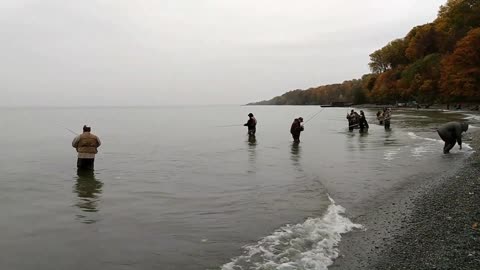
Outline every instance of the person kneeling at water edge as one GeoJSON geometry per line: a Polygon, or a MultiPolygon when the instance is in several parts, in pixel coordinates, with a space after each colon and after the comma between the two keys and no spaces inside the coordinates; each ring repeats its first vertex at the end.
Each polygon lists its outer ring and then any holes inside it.
{"type": "Polygon", "coordinates": [[[256,127],[257,121],[253,114],[251,113],[248,114],[249,118],[249,119],[246,124],[243,125],[248,127],[248,135],[250,136],[254,136],[256,132],[256,127]]]}
{"type": "Polygon", "coordinates": [[[468,129],[468,123],[452,122],[448,122],[437,129],[438,134],[445,143],[443,150],[444,154],[447,154],[454,146],[456,142],[458,143],[459,147],[459,149],[462,149],[462,132],[466,132],[468,129]]]}
{"type": "Polygon", "coordinates": [[[101,144],[100,139],[95,135],[90,132],[91,128],[84,125],[83,128],[83,133],[74,138],[72,145],[76,149],[78,153],[77,166],[78,169],[82,169],[93,170],[94,168],[94,164],[95,154],[99,152],[97,149],[101,144]]]}
{"type": "Polygon", "coordinates": [[[296,119],[295,118],[291,126],[290,132],[291,132],[293,138],[295,143],[299,143],[300,141],[300,133],[305,130],[304,129],[303,125],[301,123],[303,122],[303,118],[301,117],[300,117],[296,119]]]}

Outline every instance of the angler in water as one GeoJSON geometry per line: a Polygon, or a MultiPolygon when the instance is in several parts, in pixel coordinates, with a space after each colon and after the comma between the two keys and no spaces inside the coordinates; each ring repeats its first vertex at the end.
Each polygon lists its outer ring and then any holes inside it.
{"type": "Polygon", "coordinates": [[[458,143],[459,147],[459,149],[462,149],[462,133],[467,131],[469,126],[468,123],[462,122],[448,122],[437,129],[438,134],[445,143],[443,150],[444,154],[448,154],[450,150],[454,147],[456,142],[458,143]]]}
{"type": "Polygon", "coordinates": [[[362,109],[360,112],[359,127],[360,125],[360,132],[368,131],[369,127],[369,126],[364,113],[362,109]]]}
{"type": "Polygon", "coordinates": [[[248,114],[249,118],[249,119],[246,124],[243,125],[248,127],[248,135],[251,136],[255,136],[256,130],[257,121],[253,114],[251,113],[248,114]]]}
{"type": "Polygon", "coordinates": [[[360,117],[357,112],[356,112],[352,109],[349,115],[348,112],[346,118],[348,121],[349,127],[349,131],[353,131],[354,129],[359,127],[359,121],[360,117]]]}
{"type": "Polygon", "coordinates": [[[382,110],[379,110],[376,115],[378,122],[379,120],[379,125],[383,125],[383,114],[382,110]]]}
{"type": "Polygon", "coordinates": [[[391,113],[391,109],[389,108],[384,108],[383,113],[383,119],[385,130],[389,130],[390,128],[390,122],[392,114],[391,113]]]}
{"type": "Polygon", "coordinates": [[[72,145],[76,149],[78,153],[77,166],[78,169],[90,170],[94,170],[94,165],[95,155],[98,151],[97,149],[101,144],[100,139],[95,135],[91,133],[91,128],[84,125],[83,128],[83,133],[74,138],[72,145]]]}
{"type": "Polygon", "coordinates": [[[294,120],[291,126],[290,133],[291,133],[295,143],[299,143],[300,141],[300,133],[305,130],[304,129],[303,124],[302,126],[303,119],[304,118],[300,117],[295,119],[294,120]]]}

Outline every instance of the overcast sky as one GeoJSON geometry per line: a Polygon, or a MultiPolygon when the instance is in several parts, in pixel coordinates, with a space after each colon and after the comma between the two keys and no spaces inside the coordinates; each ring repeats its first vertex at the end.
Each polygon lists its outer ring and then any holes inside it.
{"type": "Polygon", "coordinates": [[[302,89],[357,78],[368,72],[369,54],[395,38],[403,37],[414,26],[432,21],[436,16],[438,9],[445,0],[245,0],[1,0],[0,8],[0,106],[66,106],[208,104],[239,104],[271,98],[293,89],[302,89]]]}

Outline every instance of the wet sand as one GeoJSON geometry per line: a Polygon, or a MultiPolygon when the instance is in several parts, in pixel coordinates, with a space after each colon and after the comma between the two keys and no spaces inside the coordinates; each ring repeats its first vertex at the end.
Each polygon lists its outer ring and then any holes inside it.
{"type": "Polygon", "coordinates": [[[340,244],[340,255],[333,265],[328,269],[479,269],[480,261],[480,131],[473,132],[473,138],[470,144],[476,151],[461,166],[454,168],[447,174],[439,178],[419,175],[389,193],[376,198],[371,202],[371,212],[362,216],[352,217],[353,221],[365,225],[366,230],[350,233],[344,236],[340,244]]]}

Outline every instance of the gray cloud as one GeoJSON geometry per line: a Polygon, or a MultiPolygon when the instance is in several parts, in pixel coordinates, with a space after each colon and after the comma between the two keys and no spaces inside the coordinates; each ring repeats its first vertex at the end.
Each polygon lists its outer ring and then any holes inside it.
{"type": "Polygon", "coordinates": [[[356,78],[368,72],[368,55],[393,39],[404,36],[413,26],[432,21],[444,0],[415,1],[345,0],[304,0],[296,3],[285,0],[259,0],[228,1],[220,0],[146,1],[95,0],[85,1],[45,0],[4,0],[0,5],[0,51],[2,61],[0,65],[0,106],[45,105],[62,106],[77,105],[152,105],[175,104],[239,104],[272,97],[291,89],[304,88],[356,78]]]}

